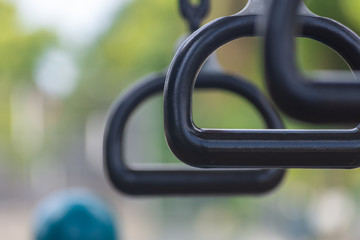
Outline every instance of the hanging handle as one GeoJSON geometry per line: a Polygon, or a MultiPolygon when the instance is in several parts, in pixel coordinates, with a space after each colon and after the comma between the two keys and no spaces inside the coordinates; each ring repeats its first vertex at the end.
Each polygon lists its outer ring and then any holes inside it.
{"type": "MultiPolygon", "coordinates": [[[[302,120],[314,122],[359,122],[360,118],[360,76],[355,74],[357,82],[350,82],[345,79],[340,79],[329,81],[317,81],[308,77],[304,77],[298,69],[296,63],[294,45],[294,29],[296,26],[296,11],[301,1],[299,0],[274,0],[267,22],[265,41],[265,64],[267,84],[273,98],[280,108],[289,115],[302,120]]],[[[348,64],[354,70],[360,70],[360,39],[358,35],[346,27],[330,19],[324,18],[318,20],[324,28],[317,30],[316,25],[312,31],[319,31],[319,33],[311,33],[324,40],[328,46],[339,50],[352,59],[348,64]]]]}
{"type": "MultiPolygon", "coordinates": [[[[164,118],[166,139],[172,151],[179,159],[188,164],[196,167],[211,168],[221,167],[228,168],[251,168],[255,167],[266,168],[355,168],[360,166],[360,133],[359,128],[347,130],[240,130],[202,129],[195,126],[192,120],[192,93],[197,74],[208,56],[221,46],[235,39],[256,35],[255,27],[259,16],[253,15],[235,15],[218,19],[208,24],[196,32],[184,43],[175,56],[168,72],[164,92],[164,118]]],[[[302,16],[297,19],[303,27],[302,36],[317,40],[331,47],[347,60],[351,66],[357,66],[360,62],[359,46],[344,28],[335,22],[325,18],[306,16],[302,16]],[[327,38],[330,36],[336,36],[336,40],[327,38]]],[[[266,62],[278,65],[278,70],[285,74],[281,77],[278,72],[273,71],[273,78],[282,77],[292,78],[294,76],[291,71],[284,71],[286,65],[283,61],[277,63],[276,57],[293,56],[288,52],[282,51],[277,53],[273,52],[271,61],[266,62]]],[[[279,88],[278,94],[288,96],[288,88],[302,88],[302,85],[285,81],[279,88]]],[[[287,100],[291,105],[303,104],[303,101],[295,101],[289,96],[287,100]]],[[[336,103],[332,102],[328,107],[329,109],[336,108],[336,103]]],[[[298,116],[302,114],[313,114],[313,112],[299,111],[298,116]]],[[[286,4],[277,4],[277,8],[286,8],[286,4]]],[[[282,18],[281,21],[285,24],[289,23],[282,18]]],[[[273,32],[280,31],[274,27],[273,32]]],[[[290,65],[292,71],[294,71],[293,65],[290,65]]],[[[348,101],[350,105],[355,103],[348,101]]],[[[332,96],[337,99],[336,95],[332,96]]],[[[277,0],[283,2],[288,1],[277,0]]]]}
{"type": "MultiPolygon", "coordinates": [[[[104,142],[105,168],[108,174],[110,180],[117,189],[123,192],[134,195],[156,195],[223,194],[248,194],[263,193],[273,189],[280,183],[284,175],[284,170],[196,170],[192,169],[186,170],[167,169],[139,170],[133,170],[128,167],[124,158],[124,130],[129,117],[136,107],[146,99],[157,93],[161,93],[163,89],[165,80],[165,76],[154,76],[141,82],[133,87],[115,103],[109,116],[105,133],[104,142]]],[[[244,97],[254,104],[263,116],[266,123],[270,128],[283,128],[282,122],[273,108],[266,98],[252,85],[241,79],[226,74],[202,73],[199,77],[196,87],[200,89],[221,89],[233,92],[244,97]]]]}

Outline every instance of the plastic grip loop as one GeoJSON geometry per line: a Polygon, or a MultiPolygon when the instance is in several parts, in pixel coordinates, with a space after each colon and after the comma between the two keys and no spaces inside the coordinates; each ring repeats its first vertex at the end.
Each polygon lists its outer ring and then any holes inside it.
{"type": "MultiPolygon", "coordinates": [[[[152,170],[133,170],[127,167],[123,152],[124,141],[123,136],[128,118],[137,106],[146,99],[157,93],[161,93],[163,89],[165,80],[165,76],[153,76],[139,83],[132,88],[115,103],[108,119],[104,140],[105,168],[112,183],[117,189],[128,194],[139,195],[163,195],[216,194],[248,194],[263,193],[273,189],[280,183],[284,175],[284,170],[197,170],[193,169],[187,170],[166,169],[152,170]]],[[[221,89],[230,91],[242,96],[249,100],[260,112],[263,116],[268,127],[273,128],[282,128],[283,124],[271,105],[263,95],[252,85],[236,77],[228,75],[212,73],[210,74],[205,73],[200,75],[196,87],[203,89],[221,89]]]]}

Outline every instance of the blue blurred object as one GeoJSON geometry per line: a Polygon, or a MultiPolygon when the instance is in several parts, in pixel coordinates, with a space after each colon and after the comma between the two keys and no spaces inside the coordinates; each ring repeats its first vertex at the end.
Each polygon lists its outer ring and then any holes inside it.
{"type": "Polygon", "coordinates": [[[34,239],[39,240],[109,240],[113,240],[117,239],[116,222],[111,210],[103,200],[89,191],[76,189],[78,190],[64,190],[51,195],[40,203],[35,212],[35,220],[34,239]]]}

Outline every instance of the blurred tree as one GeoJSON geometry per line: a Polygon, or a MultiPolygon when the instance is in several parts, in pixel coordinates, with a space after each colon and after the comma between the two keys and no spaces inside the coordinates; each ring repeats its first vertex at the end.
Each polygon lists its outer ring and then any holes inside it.
{"type": "MultiPolygon", "coordinates": [[[[2,150],[2,154],[10,154],[10,131],[11,127],[10,106],[10,97],[13,87],[21,82],[29,84],[33,84],[33,73],[36,62],[39,56],[47,47],[56,42],[55,36],[50,32],[42,30],[31,32],[28,31],[22,27],[17,17],[17,13],[13,5],[6,1],[0,0],[0,27],[1,31],[0,38],[0,119],[0,145],[2,150]]],[[[17,151],[15,146],[15,150],[13,154],[17,151]]]]}

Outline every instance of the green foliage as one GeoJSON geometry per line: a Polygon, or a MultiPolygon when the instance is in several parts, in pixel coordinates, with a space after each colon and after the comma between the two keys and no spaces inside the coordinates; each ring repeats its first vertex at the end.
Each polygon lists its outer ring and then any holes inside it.
{"type": "Polygon", "coordinates": [[[10,85],[14,83],[14,81],[29,81],[32,77],[33,70],[37,59],[39,55],[49,44],[54,43],[55,39],[53,35],[46,31],[27,32],[20,24],[17,19],[17,16],[14,7],[0,0],[0,27],[1,31],[0,40],[0,69],[1,85],[5,82],[10,85]]]}
{"type": "Polygon", "coordinates": [[[14,7],[8,3],[0,0],[0,27],[1,31],[0,38],[0,139],[2,150],[7,151],[10,149],[10,131],[11,127],[10,106],[10,95],[15,86],[21,83],[33,84],[33,72],[39,55],[48,47],[56,42],[55,36],[47,31],[39,31],[31,32],[27,31],[22,27],[17,18],[17,13],[14,7]]]}

